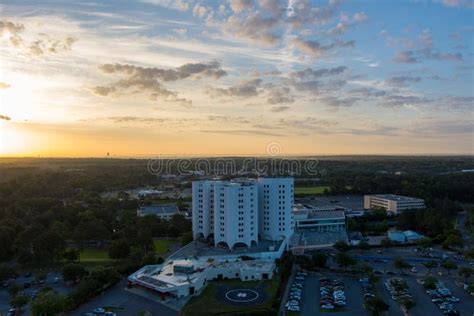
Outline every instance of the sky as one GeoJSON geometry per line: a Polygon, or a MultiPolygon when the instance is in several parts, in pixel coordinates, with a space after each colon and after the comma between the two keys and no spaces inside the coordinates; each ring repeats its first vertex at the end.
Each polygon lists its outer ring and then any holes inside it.
{"type": "Polygon", "coordinates": [[[228,155],[307,155],[390,154],[413,155],[438,154],[474,154],[474,103],[473,68],[474,2],[470,0],[397,0],[369,1],[257,0],[191,0],[43,1],[3,0],[0,7],[0,156],[83,157],[141,157],[163,155],[217,156],[228,155]]]}

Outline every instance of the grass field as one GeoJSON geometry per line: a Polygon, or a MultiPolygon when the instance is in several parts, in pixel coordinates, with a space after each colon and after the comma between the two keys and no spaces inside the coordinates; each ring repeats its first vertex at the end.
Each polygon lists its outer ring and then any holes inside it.
{"type": "Polygon", "coordinates": [[[312,194],[316,195],[319,194],[323,194],[325,189],[328,189],[329,191],[329,187],[327,186],[315,186],[311,187],[295,187],[295,194],[308,194],[308,195],[312,194]]]}
{"type": "Polygon", "coordinates": [[[280,279],[279,275],[275,275],[272,280],[262,281],[243,282],[238,279],[218,281],[211,281],[200,295],[191,299],[185,306],[183,310],[185,316],[218,315],[229,313],[237,313],[240,315],[244,315],[252,311],[261,311],[262,313],[269,312],[275,295],[279,285],[280,279]],[[217,285],[224,285],[230,288],[234,287],[247,288],[251,289],[251,288],[259,286],[260,282],[266,283],[266,299],[263,303],[252,306],[235,306],[224,304],[216,298],[217,285]]]}
{"type": "Polygon", "coordinates": [[[87,249],[87,248],[80,251],[80,261],[83,262],[103,262],[113,260],[108,256],[108,252],[107,250],[99,249],[87,249]]]}
{"type": "Polygon", "coordinates": [[[168,252],[170,248],[171,244],[178,242],[177,240],[166,240],[162,239],[164,240],[154,240],[154,242],[155,252],[158,254],[162,254],[168,252]]]}

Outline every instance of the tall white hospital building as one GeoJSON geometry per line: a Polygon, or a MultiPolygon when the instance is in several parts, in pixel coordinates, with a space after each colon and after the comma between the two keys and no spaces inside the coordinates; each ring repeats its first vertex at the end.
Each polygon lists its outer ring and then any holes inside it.
{"type": "Polygon", "coordinates": [[[238,247],[249,247],[258,243],[258,239],[273,240],[281,240],[292,236],[292,221],[293,193],[294,189],[293,178],[261,178],[257,179],[238,179],[230,181],[212,180],[195,181],[192,186],[193,232],[194,239],[213,237],[215,246],[227,247],[231,249],[238,247]]]}

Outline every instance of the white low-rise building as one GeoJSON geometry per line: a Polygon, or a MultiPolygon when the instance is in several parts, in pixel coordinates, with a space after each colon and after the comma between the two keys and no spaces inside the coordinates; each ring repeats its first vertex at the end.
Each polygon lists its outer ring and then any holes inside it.
{"type": "MultiPolygon", "coordinates": [[[[276,266],[275,259],[280,258],[286,246],[284,242],[279,242],[271,247],[256,246],[245,252],[239,253],[232,252],[228,250],[215,248],[208,248],[204,245],[194,241],[173,254],[162,264],[145,266],[128,277],[129,284],[141,286],[155,291],[164,299],[176,297],[180,298],[198,293],[210,280],[229,279],[239,279],[243,281],[272,279],[276,266]],[[199,256],[187,256],[193,253],[199,256]]],[[[261,244],[272,244],[266,241],[261,244]]]]}
{"type": "Polygon", "coordinates": [[[421,209],[425,208],[425,201],[422,199],[391,194],[379,194],[375,195],[364,195],[364,209],[382,208],[395,215],[396,215],[405,210],[412,209],[421,209]]]}

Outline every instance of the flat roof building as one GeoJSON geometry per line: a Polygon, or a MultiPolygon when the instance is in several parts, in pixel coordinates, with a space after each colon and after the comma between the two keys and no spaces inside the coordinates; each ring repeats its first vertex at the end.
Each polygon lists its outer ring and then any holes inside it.
{"type": "Polygon", "coordinates": [[[367,209],[382,208],[391,213],[396,215],[405,210],[412,209],[421,209],[425,208],[425,203],[423,199],[396,195],[392,194],[379,194],[375,195],[364,195],[364,208],[367,209]]]}
{"type": "Polygon", "coordinates": [[[137,211],[137,216],[141,217],[149,215],[153,215],[159,217],[159,218],[169,220],[174,214],[178,214],[179,213],[179,209],[177,205],[173,203],[169,203],[171,204],[156,205],[150,206],[143,206],[138,208],[137,211]]]}

